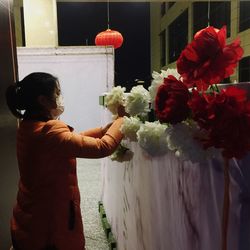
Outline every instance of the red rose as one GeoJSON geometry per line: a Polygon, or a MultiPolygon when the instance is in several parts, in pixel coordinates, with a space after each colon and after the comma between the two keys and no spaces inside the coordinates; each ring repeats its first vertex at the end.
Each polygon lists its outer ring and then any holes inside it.
{"type": "Polygon", "coordinates": [[[223,90],[219,93],[205,94],[199,95],[197,91],[193,91],[193,96],[188,103],[192,111],[193,119],[197,121],[200,127],[208,131],[208,136],[202,141],[205,148],[213,146],[217,148],[221,148],[224,156],[230,158],[234,157],[239,158],[243,157],[250,149],[250,102],[246,98],[246,94],[245,90],[234,87],[230,87],[223,90]]]}
{"type": "Polygon", "coordinates": [[[164,79],[164,84],[160,85],[158,89],[155,101],[155,107],[156,115],[160,122],[175,124],[184,120],[188,117],[189,113],[189,108],[187,104],[190,95],[188,89],[182,82],[177,80],[174,76],[170,75],[164,79]]]}
{"type": "Polygon", "coordinates": [[[226,46],[226,26],[219,30],[211,26],[202,30],[196,34],[194,40],[189,44],[186,47],[182,52],[180,56],[177,61],[177,70],[179,74],[183,77],[183,82],[186,84],[187,81],[189,87],[196,86],[201,90],[206,90],[210,84],[215,84],[220,83],[224,78],[228,77],[233,73],[237,63],[241,58],[243,54],[243,50],[240,46],[239,38],[232,43],[226,46]]]}
{"type": "Polygon", "coordinates": [[[193,118],[198,124],[201,128],[205,128],[206,129],[210,126],[208,118],[209,116],[208,112],[209,108],[209,103],[207,102],[205,97],[196,90],[193,90],[192,93],[192,97],[189,101],[188,104],[192,112],[192,116],[193,118]]]}

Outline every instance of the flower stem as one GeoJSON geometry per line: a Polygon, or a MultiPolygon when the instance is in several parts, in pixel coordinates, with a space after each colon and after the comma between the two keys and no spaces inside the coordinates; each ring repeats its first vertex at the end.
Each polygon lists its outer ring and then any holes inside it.
{"type": "Polygon", "coordinates": [[[217,84],[215,84],[216,92],[219,93],[220,91],[217,84]]]}
{"type": "Polygon", "coordinates": [[[222,250],[227,250],[227,234],[228,230],[229,212],[230,204],[229,189],[230,185],[229,168],[229,160],[228,158],[224,158],[224,195],[223,206],[222,225],[222,250]]]}

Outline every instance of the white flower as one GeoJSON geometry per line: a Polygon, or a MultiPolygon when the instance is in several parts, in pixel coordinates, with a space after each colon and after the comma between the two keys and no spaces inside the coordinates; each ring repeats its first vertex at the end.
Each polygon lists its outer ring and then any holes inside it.
{"type": "Polygon", "coordinates": [[[147,114],[150,110],[149,108],[150,98],[149,92],[141,85],[140,85],[133,87],[131,91],[128,95],[125,102],[125,108],[126,112],[133,116],[136,115],[143,115],[147,114]]]}
{"type": "Polygon", "coordinates": [[[164,80],[164,79],[163,75],[155,71],[153,71],[152,75],[153,79],[151,83],[151,86],[149,87],[149,91],[151,99],[151,103],[154,103],[157,92],[158,89],[161,84],[163,84],[164,80]]]}
{"type": "Polygon", "coordinates": [[[190,124],[183,122],[184,123],[179,123],[175,125],[171,125],[166,131],[167,136],[167,140],[169,149],[175,151],[176,156],[180,157],[183,160],[191,160],[193,163],[198,162],[203,162],[207,157],[207,153],[202,147],[201,143],[199,143],[199,141],[194,138],[200,131],[198,127],[194,124],[190,124]]]}
{"type": "Polygon", "coordinates": [[[161,73],[159,73],[155,71],[153,71],[152,75],[153,81],[152,79],[151,86],[149,88],[150,97],[151,97],[152,108],[154,108],[155,96],[156,98],[157,91],[160,85],[164,83],[164,78],[166,78],[170,75],[172,75],[176,77],[176,79],[178,79],[180,78],[180,74],[178,73],[176,69],[170,69],[170,68],[166,70],[168,71],[162,70],[161,69],[161,73]]]}
{"type": "Polygon", "coordinates": [[[129,117],[131,118],[125,117],[124,116],[124,121],[122,126],[121,127],[121,132],[124,134],[125,138],[129,138],[132,141],[137,141],[137,136],[136,134],[140,127],[142,123],[138,118],[134,117],[129,117]]]}
{"type": "Polygon", "coordinates": [[[125,102],[125,97],[124,93],[126,89],[124,87],[118,86],[113,88],[112,89],[105,97],[105,104],[112,114],[116,115],[117,113],[117,108],[121,105],[123,106],[125,102]]]}
{"type": "Polygon", "coordinates": [[[116,151],[110,156],[110,157],[112,161],[116,161],[120,162],[129,161],[133,158],[133,154],[134,154],[130,149],[121,144],[117,147],[116,151]]]}
{"type": "Polygon", "coordinates": [[[140,128],[137,133],[138,141],[139,145],[149,154],[153,156],[156,155],[161,155],[167,152],[168,149],[167,146],[166,134],[165,133],[167,126],[159,123],[160,122],[145,122],[140,128]]]}
{"type": "Polygon", "coordinates": [[[172,75],[177,79],[181,78],[180,77],[180,75],[177,71],[177,69],[174,69],[171,68],[167,69],[163,74],[163,72],[161,73],[165,76],[163,77],[166,78],[170,75],[172,75]]]}

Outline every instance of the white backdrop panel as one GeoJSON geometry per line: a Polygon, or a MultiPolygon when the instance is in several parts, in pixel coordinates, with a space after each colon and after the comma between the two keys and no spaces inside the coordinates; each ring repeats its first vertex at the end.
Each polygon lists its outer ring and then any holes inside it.
{"type": "Polygon", "coordinates": [[[19,78],[20,80],[31,72],[48,72],[58,77],[61,86],[65,104],[65,111],[60,118],[62,120],[73,127],[77,132],[102,125],[101,124],[103,113],[103,108],[98,103],[98,97],[109,90],[110,90],[113,85],[114,79],[114,54],[112,48],[89,46],[82,47],[69,47],[47,48],[18,48],[17,52],[18,58],[18,62],[19,78]]]}

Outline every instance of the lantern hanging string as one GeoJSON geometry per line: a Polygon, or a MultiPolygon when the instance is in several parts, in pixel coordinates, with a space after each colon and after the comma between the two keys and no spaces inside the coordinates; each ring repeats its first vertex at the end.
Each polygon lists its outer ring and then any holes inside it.
{"type": "Polygon", "coordinates": [[[107,24],[108,30],[110,27],[110,19],[109,6],[109,0],[107,0],[107,24]]]}
{"type": "Polygon", "coordinates": [[[208,22],[208,26],[210,26],[210,0],[208,2],[208,11],[207,16],[208,22]]]}

